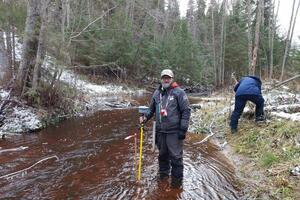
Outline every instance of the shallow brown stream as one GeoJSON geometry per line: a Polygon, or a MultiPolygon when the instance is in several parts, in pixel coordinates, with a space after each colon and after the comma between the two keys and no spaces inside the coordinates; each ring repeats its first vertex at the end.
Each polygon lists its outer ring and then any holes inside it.
{"type": "Polygon", "coordinates": [[[50,127],[35,134],[27,134],[13,137],[6,140],[0,140],[1,150],[15,148],[22,146],[28,148],[23,150],[0,153],[0,176],[8,174],[29,167],[40,160],[54,155],[58,156],[59,160],[53,158],[40,163],[31,168],[24,173],[20,173],[8,179],[0,178],[0,199],[160,199],[178,199],[213,200],[224,199],[233,200],[238,199],[238,187],[233,168],[224,156],[211,144],[193,145],[191,141],[186,141],[184,155],[184,177],[183,189],[170,189],[168,182],[158,184],[156,180],[157,168],[156,152],[151,152],[151,130],[146,131],[145,136],[142,179],[139,184],[135,182],[134,157],[134,146],[133,139],[124,141],[125,137],[134,133],[138,133],[136,126],[138,113],[136,109],[118,109],[110,111],[101,111],[90,116],[72,119],[63,122],[56,126],[50,127]]]}

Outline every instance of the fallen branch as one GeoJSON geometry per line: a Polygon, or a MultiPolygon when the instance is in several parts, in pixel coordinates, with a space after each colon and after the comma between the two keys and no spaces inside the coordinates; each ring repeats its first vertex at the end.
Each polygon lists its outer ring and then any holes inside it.
{"type": "Polygon", "coordinates": [[[266,106],[265,109],[267,111],[283,111],[287,113],[295,113],[300,112],[300,103],[296,103],[298,104],[289,104],[274,106],[266,106]]]}
{"type": "Polygon", "coordinates": [[[6,175],[1,176],[0,179],[6,178],[6,179],[12,176],[14,176],[22,172],[26,172],[28,170],[32,168],[38,164],[50,159],[55,158],[57,159],[55,160],[59,160],[59,158],[55,155],[53,156],[51,156],[43,159],[37,162],[29,167],[22,170],[17,171],[6,175]]]}
{"type": "Polygon", "coordinates": [[[119,65],[117,65],[117,62],[108,62],[110,63],[106,63],[101,65],[88,65],[90,66],[81,65],[77,66],[79,65],[68,67],[68,69],[73,69],[71,68],[75,69],[79,68],[84,69],[92,69],[104,67],[116,66],[119,67],[119,65]]]}
{"type": "MultiPolygon", "coordinates": [[[[0,150],[0,154],[6,152],[17,151],[21,151],[29,148],[27,147],[20,146],[22,147],[8,149],[0,150]]],[[[5,134],[2,135],[3,136],[4,135],[5,138],[5,134]]]]}
{"type": "Polygon", "coordinates": [[[117,6],[117,5],[109,9],[103,14],[99,17],[95,19],[95,20],[91,22],[85,27],[77,34],[73,36],[70,37],[70,40],[72,40],[72,39],[77,37],[81,35],[86,29],[94,23],[102,18],[108,13],[112,10],[116,8],[117,6]]]}
{"type": "Polygon", "coordinates": [[[272,90],[276,88],[289,82],[298,78],[300,78],[300,74],[297,75],[282,82],[277,84],[269,89],[270,90],[266,90],[268,91],[272,90]]]}
{"type": "Polygon", "coordinates": [[[200,97],[190,96],[189,99],[194,100],[202,101],[207,102],[220,102],[226,100],[226,98],[224,97],[215,97],[211,98],[207,97],[200,97]]]}
{"type": "Polygon", "coordinates": [[[275,167],[273,167],[269,169],[267,169],[267,171],[270,175],[275,176],[283,173],[289,171],[291,166],[295,164],[295,163],[286,162],[286,163],[279,164],[275,167]]]}
{"type": "Polygon", "coordinates": [[[209,128],[211,134],[207,136],[202,140],[199,142],[193,143],[196,144],[201,144],[207,141],[208,141],[208,139],[214,135],[215,135],[215,134],[212,129],[214,123],[217,115],[219,112],[216,112],[213,117],[212,121],[209,128]]]}

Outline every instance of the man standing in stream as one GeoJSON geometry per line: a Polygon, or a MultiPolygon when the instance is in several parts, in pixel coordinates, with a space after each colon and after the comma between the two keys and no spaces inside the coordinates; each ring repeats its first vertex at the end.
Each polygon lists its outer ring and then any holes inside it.
{"type": "Polygon", "coordinates": [[[180,88],[176,82],[174,82],[174,74],[170,69],[166,69],[161,72],[161,84],[155,91],[152,97],[150,107],[150,112],[145,116],[140,117],[140,123],[145,123],[155,115],[156,125],[156,144],[159,150],[158,163],[159,161],[159,179],[161,180],[168,179],[171,171],[171,186],[175,188],[181,187],[183,178],[183,141],[186,137],[186,134],[188,129],[191,112],[187,96],[184,90],[180,88]]]}

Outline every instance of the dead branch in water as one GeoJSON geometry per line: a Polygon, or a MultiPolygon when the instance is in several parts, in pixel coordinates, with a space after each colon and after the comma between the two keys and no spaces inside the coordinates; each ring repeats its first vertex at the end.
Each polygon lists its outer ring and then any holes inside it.
{"type": "MultiPolygon", "coordinates": [[[[22,147],[8,149],[0,150],[0,154],[6,152],[17,151],[21,151],[26,149],[29,147],[20,146],[22,147]]],[[[5,134],[2,135],[3,136],[4,135],[5,138],[5,134]]]]}
{"type": "Polygon", "coordinates": [[[0,176],[0,179],[6,178],[6,179],[16,175],[20,173],[25,172],[30,169],[37,165],[38,164],[50,159],[55,158],[57,159],[55,160],[59,160],[58,156],[54,155],[54,156],[47,157],[37,162],[29,167],[22,170],[17,171],[6,175],[0,176]]]}

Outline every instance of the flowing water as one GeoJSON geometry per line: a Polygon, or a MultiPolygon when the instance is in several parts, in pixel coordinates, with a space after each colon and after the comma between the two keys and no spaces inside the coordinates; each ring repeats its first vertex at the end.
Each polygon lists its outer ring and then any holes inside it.
{"type": "Polygon", "coordinates": [[[189,140],[185,140],[184,153],[184,178],[183,187],[179,189],[172,189],[169,184],[170,180],[163,182],[157,182],[157,150],[152,153],[151,138],[151,125],[149,124],[144,136],[142,176],[141,181],[137,183],[136,178],[134,138],[126,140],[124,138],[135,133],[140,134],[136,127],[138,114],[136,109],[118,109],[107,111],[100,111],[89,116],[71,119],[65,121],[55,126],[49,127],[37,133],[17,136],[0,141],[0,199],[139,199],[178,199],[213,200],[224,199],[233,200],[238,199],[239,186],[235,176],[233,167],[224,156],[213,144],[209,143],[195,145],[189,140]],[[3,176],[23,169],[23,171],[7,177],[3,176]]]}

